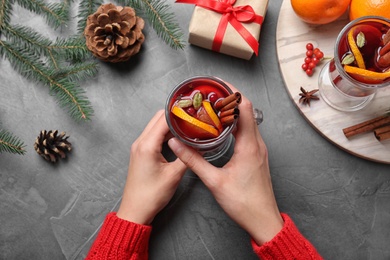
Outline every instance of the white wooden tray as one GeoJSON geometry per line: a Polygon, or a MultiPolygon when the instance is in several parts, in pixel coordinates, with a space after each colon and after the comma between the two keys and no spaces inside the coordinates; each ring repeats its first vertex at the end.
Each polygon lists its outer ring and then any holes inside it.
{"type": "Polygon", "coordinates": [[[277,53],[281,71],[287,91],[301,113],[313,128],[317,130],[321,135],[337,146],[352,154],[362,158],[382,163],[390,164],[390,140],[379,142],[375,137],[373,133],[367,133],[348,139],[343,134],[342,129],[351,125],[367,120],[384,113],[386,109],[390,108],[390,87],[379,90],[375,97],[368,106],[361,110],[356,112],[341,112],[330,107],[322,100],[311,102],[311,106],[306,106],[299,103],[300,86],[307,90],[318,89],[318,78],[321,68],[326,62],[322,61],[317,67],[312,77],[308,77],[301,67],[305,56],[306,49],[306,45],[309,41],[316,47],[320,48],[327,57],[332,57],[335,40],[339,32],[349,21],[346,15],[336,21],[326,25],[310,25],[302,21],[297,17],[292,8],[289,0],[284,0],[282,4],[279,16],[276,35],[277,49],[277,53]]]}

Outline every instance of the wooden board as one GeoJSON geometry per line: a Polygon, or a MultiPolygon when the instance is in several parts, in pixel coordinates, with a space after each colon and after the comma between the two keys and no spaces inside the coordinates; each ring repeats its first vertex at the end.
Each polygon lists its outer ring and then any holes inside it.
{"type": "Polygon", "coordinates": [[[383,163],[390,164],[390,140],[379,142],[375,137],[373,133],[367,133],[348,139],[344,136],[342,129],[349,126],[380,115],[390,107],[390,87],[384,88],[379,91],[369,105],[360,111],[352,112],[342,112],[334,109],[329,106],[322,100],[312,102],[310,107],[299,104],[299,95],[301,86],[307,90],[318,89],[318,78],[321,68],[326,62],[322,61],[317,67],[312,77],[308,77],[302,69],[301,66],[305,57],[306,45],[309,42],[323,51],[326,57],[332,57],[335,40],[339,32],[349,21],[346,15],[336,21],[326,25],[310,25],[302,21],[297,17],[292,8],[289,0],[284,0],[282,4],[279,16],[276,35],[277,49],[277,53],[281,71],[287,90],[291,98],[301,113],[314,128],[323,136],[331,142],[348,152],[362,158],[383,163]]]}

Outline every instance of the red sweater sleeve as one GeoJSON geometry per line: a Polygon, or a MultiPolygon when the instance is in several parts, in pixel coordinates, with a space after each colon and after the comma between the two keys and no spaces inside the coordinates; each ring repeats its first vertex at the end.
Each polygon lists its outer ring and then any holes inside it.
{"type": "Polygon", "coordinates": [[[265,243],[261,246],[258,246],[252,238],[252,246],[255,252],[262,260],[275,259],[283,259],[287,260],[291,259],[304,260],[318,260],[322,258],[311,243],[306,239],[303,236],[299,231],[291,219],[288,215],[282,213],[281,215],[284,221],[284,225],[282,229],[272,240],[265,243]]]}
{"type": "Polygon", "coordinates": [[[98,235],[90,249],[90,250],[86,258],[88,260],[111,259],[119,260],[124,259],[129,260],[144,260],[148,259],[148,247],[150,235],[152,227],[131,222],[118,218],[114,212],[112,212],[107,215],[98,235]]]}

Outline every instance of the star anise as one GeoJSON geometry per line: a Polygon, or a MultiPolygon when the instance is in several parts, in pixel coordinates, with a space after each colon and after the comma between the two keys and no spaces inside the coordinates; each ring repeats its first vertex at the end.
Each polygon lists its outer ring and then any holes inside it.
{"type": "Polygon", "coordinates": [[[319,89],[310,90],[312,91],[307,91],[302,87],[300,87],[300,89],[302,93],[299,93],[300,96],[299,103],[303,103],[305,106],[306,104],[310,106],[310,104],[311,100],[319,100],[319,97],[315,95],[314,95],[318,90],[319,89]]]}

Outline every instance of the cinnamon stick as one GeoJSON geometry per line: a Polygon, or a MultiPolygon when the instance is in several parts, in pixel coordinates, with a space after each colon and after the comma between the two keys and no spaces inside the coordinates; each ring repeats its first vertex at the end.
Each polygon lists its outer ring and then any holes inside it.
{"type": "Polygon", "coordinates": [[[390,42],[390,31],[389,29],[385,35],[384,35],[383,39],[384,45],[385,45],[390,42]]]}
{"type": "Polygon", "coordinates": [[[237,108],[233,108],[225,111],[221,111],[220,115],[219,116],[219,117],[223,117],[235,114],[239,115],[239,109],[237,108]]]}
{"type": "Polygon", "coordinates": [[[221,108],[221,109],[219,110],[223,112],[231,109],[237,107],[238,104],[236,100],[233,101],[226,105],[221,108]]]}
{"type": "Polygon", "coordinates": [[[390,51],[390,42],[389,42],[381,48],[379,52],[379,53],[381,56],[384,55],[390,51]]]}
{"type": "Polygon", "coordinates": [[[387,124],[390,124],[390,116],[380,116],[363,122],[343,129],[343,131],[344,135],[348,138],[353,136],[371,131],[372,131],[377,128],[383,126],[387,124]]]}
{"type": "Polygon", "coordinates": [[[221,124],[227,126],[225,125],[229,125],[233,124],[234,120],[238,118],[238,115],[234,114],[232,115],[227,116],[220,118],[220,120],[221,124]]]}
{"type": "MultiPolygon", "coordinates": [[[[233,101],[237,106],[240,102],[241,104],[241,94],[238,92],[236,92],[234,93],[219,101],[218,100],[214,106],[214,107],[216,110],[220,110],[224,107],[232,103],[233,101]]],[[[226,108],[225,110],[227,110],[226,108]]]]}
{"type": "Polygon", "coordinates": [[[380,141],[381,141],[385,140],[390,139],[390,125],[386,125],[388,126],[381,127],[374,130],[375,137],[380,141]]]}

